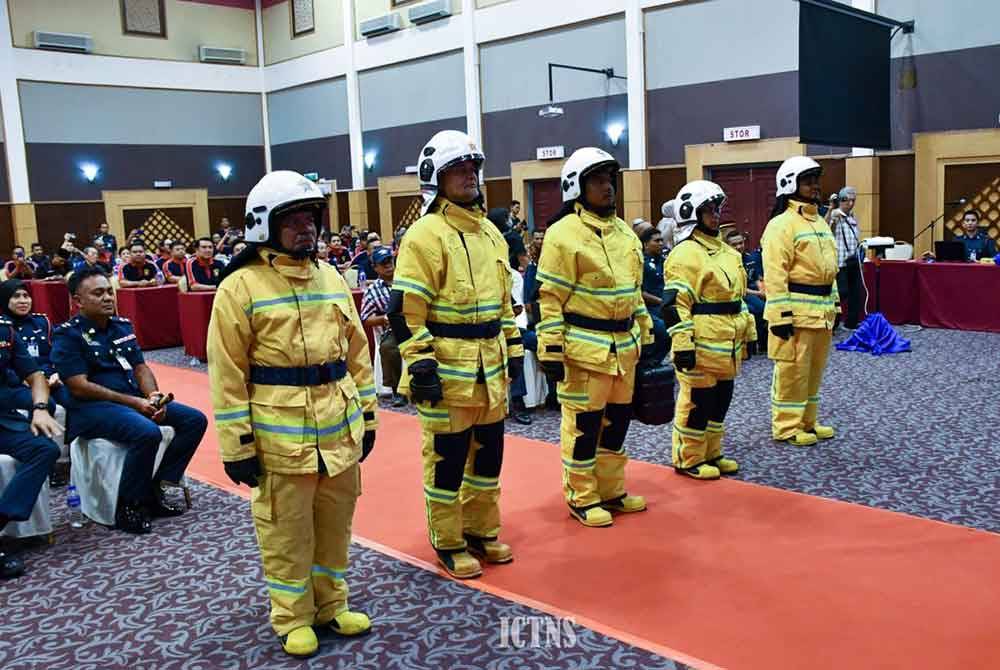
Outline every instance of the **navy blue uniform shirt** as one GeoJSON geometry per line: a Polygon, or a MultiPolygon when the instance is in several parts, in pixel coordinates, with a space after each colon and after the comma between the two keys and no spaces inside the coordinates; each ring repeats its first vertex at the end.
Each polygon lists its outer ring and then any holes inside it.
{"type": "MultiPolygon", "coordinates": [[[[55,328],[52,340],[51,361],[63,381],[84,373],[89,381],[116,392],[136,396],[142,396],[133,369],[145,361],[129,319],[115,316],[110,319],[105,330],[101,330],[96,323],[80,315],[55,328]]],[[[86,406],[86,402],[73,398],[74,405],[81,408],[86,406]]]]}
{"type": "Polygon", "coordinates": [[[15,332],[25,346],[28,352],[35,360],[37,365],[44,373],[48,377],[56,372],[50,360],[51,344],[51,324],[46,314],[32,313],[21,319],[11,319],[15,332]]]}
{"type": "MultiPolygon", "coordinates": [[[[10,378],[22,381],[40,369],[17,334],[11,320],[4,316],[0,316],[0,371],[5,379],[10,378]]],[[[12,387],[5,384],[0,387],[0,427],[16,431],[25,431],[29,420],[15,410],[14,394],[20,391],[20,387],[12,387]]]]}
{"type": "Polygon", "coordinates": [[[664,259],[663,255],[655,256],[644,255],[643,275],[642,284],[642,291],[662,299],[664,294],[665,287],[664,270],[664,259]]]}
{"type": "Polygon", "coordinates": [[[995,256],[997,252],[996,243],[986,232],[979,230],[974,237],[969,237],[963,234],[955,238],[956,241],[961,241],[965,246],[965,258],[972,260],[979,260],[985,258],[991,258],[995,256]]]}

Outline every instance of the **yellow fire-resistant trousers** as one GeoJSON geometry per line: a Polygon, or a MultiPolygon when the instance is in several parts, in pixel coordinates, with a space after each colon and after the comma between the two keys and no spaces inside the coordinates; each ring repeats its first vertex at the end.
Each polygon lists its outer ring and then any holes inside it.
{"type": "Polygon", "coordinates": [[[769,337],[768,354],[775,361],[771,391],[772,437],[776,440],[788,440],[798,432],[811,430],[816,426],[819,398],[819,391],[827,362],[832,340],[832,331],[828,329],[796,328],[789,340],[783,340],[773,335],[769,337]]]}
{"type": "Polygon", "coordinates": [[[724,435],[724,421],[733,396],[734,382],[732,377],[719,377],[696,369],[685,372],[677,370],[676,375],[679,387],[672,432],[672,460],[675,467],[684,469],[691,468],[716,459],[722,455],[722,442],[724,435]]]}
{"type": "Polygon", "coordinates": [[[467,546],[464,534],[485,539],[496,539],[500,531],[499,497],[501,492],[499,479],[502,466],[505,404],[489,407],[485,384],[476,384],[472,400],[481,402],[475,407],[455,406],[439,403],[434,407],[422,402],[417,406],[422,428],[423,481],[430,542],[436,550],[462,550],[467,546]]]}
{"type": "Polygon", "coordinates": [[[568,505],[577,508],[587,508],[625,495],[624,472],[628,459],[624,443],[631,418],[631,406],[635,376],[634,367],[625,375],[609,375],[586,370],[565,362],[565,380],[557,384],[557,397],[561,405],[561,448],[563,467],[563,488],[568,505]]]}
{"type": "Polygon", "coordinates": [[[271,603],[271,623],[279,636],[299,627],[325,624],[347,609],[348,587],[346,579],[353,513],[360,490],[360,467],[356,464],[333,477],[323,474],[283,474],[267,472],[259,478],[259,486],[252,488],[252,511],[271,603]]]}

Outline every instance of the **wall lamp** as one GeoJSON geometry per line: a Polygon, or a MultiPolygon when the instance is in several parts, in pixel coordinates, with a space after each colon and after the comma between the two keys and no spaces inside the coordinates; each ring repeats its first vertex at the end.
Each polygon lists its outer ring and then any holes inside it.
{"type": "Polygon", "coordinates": [[[617,146],[621,137],[625,130],[625,124],[618,122],[613,122],[606,127],[605,131],[613,146],[617,146]]]}
{"type": "Polygon", "coordinates": [[[217,172],[223,181],[228,181],[232,174],[233,169],[231,165],[225,163],[221,163],[216,166],[217,172]]]}
{"type": "Polygon", "coordinates": [[[87,182],[92,183],[95,181],[99,173],[99,166],[94,163],[87,162],[79,164],[79,168],[87,182]]]}
{"type": "Polygon", "coordinates": [[[369,151],[364,154],[364,164],[367,170],[371,171],[375,165],[377,154],[375,151],[369,151]]]}

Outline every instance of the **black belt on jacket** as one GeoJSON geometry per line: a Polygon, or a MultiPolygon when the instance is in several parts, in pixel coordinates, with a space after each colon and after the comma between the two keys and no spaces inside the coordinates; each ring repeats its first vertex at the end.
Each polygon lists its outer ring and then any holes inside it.
{"type": "Polygon", "coordinates": [[[250,381],[255,384],[268,385],[295,386],[319,386],[338,381],[347,375],[347,365],[344,360],[334,362],[303,367],[286,367],[250,366],[250,381]]]}
{"type": "Polygon", "coordinates": [[[742,310],[742,301],[734,301],[730,302],[710,303],[696,303],[692,305],[691,311],[692,315],[732,315],[739,314],[742,310]]]}
{"type": "Polygon", "coordinates": [[[634,321],[631,317],[622,320],[598,319],[568,312],[563,314],[565,322],[571,325],[591,330],[606,332],[628,332],[632,327],[634,321]]]}
{"type": "Polygon", "coordinates": [[[813,285],[788,282],[788,288],[790,292],[818,296],[829,296],[832,292],[832,285],[813,285]]]}
{"type": "Polygon", "coordinates": [[[498,337],[501,331],[501,322],[496,320],[475,324],[450,324],[428,321],[425,324],[428,330],[433,336],[460,339],[492,339],[498,337]]]}

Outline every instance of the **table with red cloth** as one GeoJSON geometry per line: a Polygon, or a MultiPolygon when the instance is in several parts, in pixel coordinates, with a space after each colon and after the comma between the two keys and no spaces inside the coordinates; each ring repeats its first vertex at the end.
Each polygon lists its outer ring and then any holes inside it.
{"type": "Polygon", "coordinates": [[[181,335],[186,355],[197,358],[203,362],[207,360],[207,334],[215,295],[215,291],[179,292],[177,306],[179,315],[181,335]]]}
{"type": "Polygon", "coordinates": [[[140,349],[146,350],[178,346],[182,344],[177,302],[178,287],[174,285],[165,285],[156,287],[122,288],[117,290],[118,314],[131,320],[140,349]]]}
{"type": "MultiPolygon", "coordinates": [[[[975,331],[1000,332],[1000,267],[994,264],[905,261],[882,261],[880,276],[882,312],[891,323],[913,323],[928,327],[975,331]]],[[[865,278],[869,291],[868,311],[875,311],[875,276],[873,263],[865,263],[865,278]]]]}
{"type": "Polygon", "coordinates": [[[32,312],[46,314],[53,326],[60,324],[68,320],[71,314],[70,296],[66,282],[61,280],[53,281],[43,281],[34,280],[24,282],[32,298],[32,312]]]}

